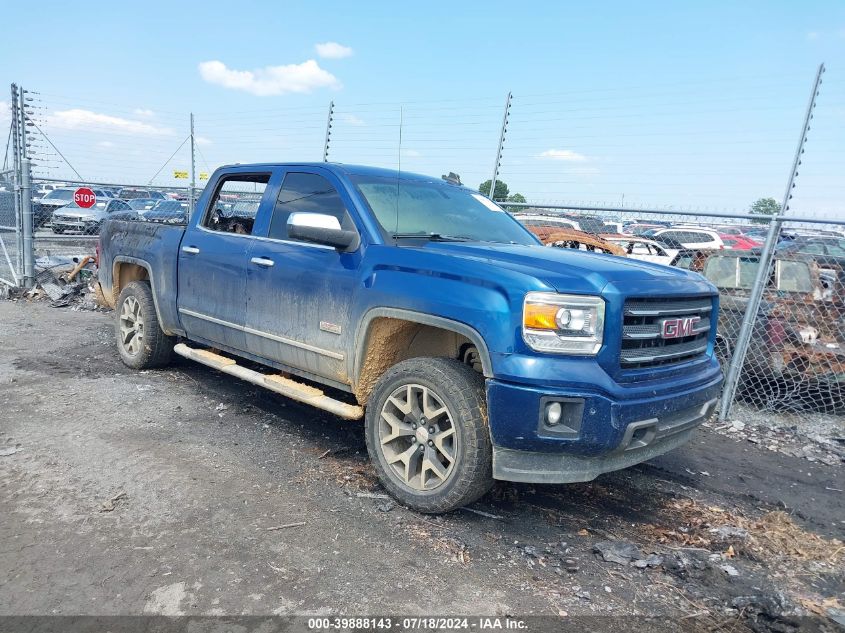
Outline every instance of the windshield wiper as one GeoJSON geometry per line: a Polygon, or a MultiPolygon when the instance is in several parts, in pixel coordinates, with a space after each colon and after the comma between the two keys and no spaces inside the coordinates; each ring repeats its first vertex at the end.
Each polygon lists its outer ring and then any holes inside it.
{"type": "Polygon", "coordinates": [[[391,235],[395,239],[426,239],[431,241],[452,242],[463,242],[471,240],[468,237],[456,236],[434,233],[396,233],[391,235]]]}

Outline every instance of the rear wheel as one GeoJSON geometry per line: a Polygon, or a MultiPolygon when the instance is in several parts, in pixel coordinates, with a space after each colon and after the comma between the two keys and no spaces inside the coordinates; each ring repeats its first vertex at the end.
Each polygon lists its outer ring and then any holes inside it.
{"type": "Polygon", "coordinates": [[[367,406],[366,419],[366,437],[369,454],[383,485],[396,499],[415,510],[427,513],[446,512],[475,501],[486,493],[492,485],[492,448],[487,424],[483,377],[459,361],[445,358],[417,358],[401,362],[386,372],[379,382],[367,406]]]}
{"type": "Polygon", "coordinates": [[[135,281],[128,284],[121,292],[116,305],[116,318],[115,331],[119,353],[124,364],[134,369],[143,369],[164,366],[169,362],[175,341],[174,337],[168,336],[160,329],[150,285],[145,281],[135,281]]]}

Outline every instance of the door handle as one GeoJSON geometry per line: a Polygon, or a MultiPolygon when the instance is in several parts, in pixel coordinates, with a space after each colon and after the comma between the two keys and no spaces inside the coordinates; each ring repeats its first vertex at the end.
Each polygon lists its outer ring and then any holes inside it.
{"type": "Polygon", "coordinates": [[[270,268],[274,265],[274,261],[270,259],[262,257],[252,257],[250,262],[259,266],[270,268]]]}
{"type": "Polygon", "coordinates": [[[200,253],[200,249],[196,247],[192,246],[184,246],[180,249],[185,253],[190,254],[196,254],[200,253]]]}

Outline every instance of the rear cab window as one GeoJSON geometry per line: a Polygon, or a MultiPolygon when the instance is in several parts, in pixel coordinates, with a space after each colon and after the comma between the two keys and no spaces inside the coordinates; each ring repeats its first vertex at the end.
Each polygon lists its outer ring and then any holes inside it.
{"type": "Polygon", "coordinates": [[[251,235],[259,208],[271,174],[267,173],[256,173],[252,174],[233,174],[225,176],[218,183],[201,223],[201,227],[212,231],[245,235],[251,235]]]}

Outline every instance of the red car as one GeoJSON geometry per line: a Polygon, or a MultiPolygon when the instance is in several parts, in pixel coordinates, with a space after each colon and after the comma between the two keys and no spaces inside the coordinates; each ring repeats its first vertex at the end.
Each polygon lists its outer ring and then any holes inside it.
{"type": "Polygon", "coordinates": [[[724,244],[724,249],[739,250],[749,250],[761,248],[761,243],[744,235],[730,234],[725,234],[719,233],[720,237],[724,244]]]}

